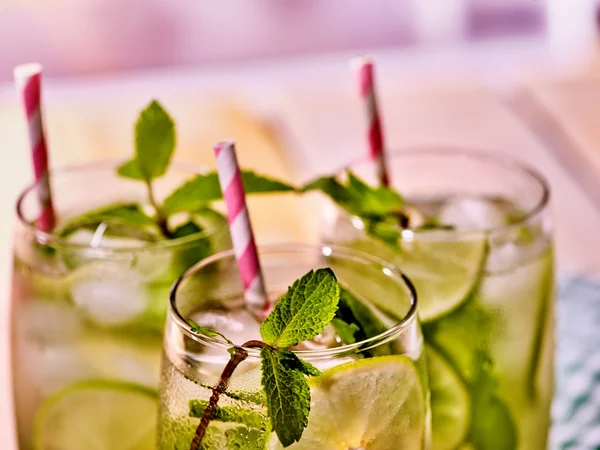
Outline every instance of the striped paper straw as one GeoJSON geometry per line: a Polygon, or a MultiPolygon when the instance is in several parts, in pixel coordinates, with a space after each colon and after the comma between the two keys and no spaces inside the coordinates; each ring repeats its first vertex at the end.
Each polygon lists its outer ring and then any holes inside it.
{"type": "Polygon", "coordinates": [[[214,147],[217,163],[217,168],[221,187],[226,205],[233,247],[244,289],[244,296],[249,305],[260,309],[264,312],[268,311],[270,307],[265,287],[256,245],[246,203],[245,192],[240,171],[237,160],[234,141],[224,141],[217,143],[214,147]]]}
{"type": "Polygon", "coordinates": [[[35,63],[16,66],[14,70],[14,77],[17,89],[21,97],[28,123],[29,139],[35,179],[38,189],[38,193],[41,209],[41,213],[38,220],[38,227],[44,231],[51,231],[55,224],[55,218],[49,182],[48,167],[48,153],[42,120],[41,105],[41,83],[42,65],[35,63]]]}
{"type": "Polygon", "coordinates": [[[389,173],[387,169],[384,147],[384,139],[382,129],[381,120],[378,108],[375,89],[374,72],[374,64],[370,57],[357,57],[350,62],[355,66],[358,77],[361,100],[363,100],[367,118],[367,139],[370,157],[377,164],[377,174],[380,184],[384,186],[389,186],[389,173]]]}

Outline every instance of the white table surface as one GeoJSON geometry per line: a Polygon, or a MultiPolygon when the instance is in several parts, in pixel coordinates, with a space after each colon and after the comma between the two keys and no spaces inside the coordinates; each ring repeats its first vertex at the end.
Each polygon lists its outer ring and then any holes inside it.
{"type": "MultiPolygon", "coordinates": [[[[455,146],[515,156],[529,162],[548,177],[552,189],[559,269],[565,272],[600,274],[600,214],[584,191],[543,146],[540,140],[507,107],[499,94],[516,85],[526,74],[538,71],[554,71],[556,67],[539,42],[515,42],[498,45],[491,42],[466,52],[462,49],[420,53],[375,52],[379,63],[380,93],[389,148],[426,145],[455,146]]],[[[191,95],[209,98],[225,93],[274,123],[284,126],[280,135],[285,141],[284,160],[301,178],[331,170],[363,154],[362,113],[356,100],[353,75],[348,71],[347,53],[263,64],[258,63],[200,71],[143,73],[124,76],[50,82],[46,83],[47,106],[76,101],[103,105],[102,114],[110,114],[106,104],[128,105],[118,113],[130,116],[152,96],[172,100],[191,95]]],[[[14,217],[12,210],[16,195],[31,174],[27,153],[23,149],[24,141],[15,134],[22,132],[11,117],[0,115],[0,247],[0,284],[5,291],[0,309],[0,398],[6,399],[0,403],[0,449],[14,449],[8,354],[8,320],[11,235],[14,217]]],[[[15,100],[12,86],[0,86],[0,105],[11,107],[15,100]]],[[[86,142],[81,137],[75,123],[72,132],[77,142],[86,142]]],[[[64,124],[64,134],[70,135],[69,124],[64,124]]],[[[63,156],[60,162],[68,162],[70,154],[63,156]]],[[[72,158],[81,158],[82,152],[72,158]]]]}

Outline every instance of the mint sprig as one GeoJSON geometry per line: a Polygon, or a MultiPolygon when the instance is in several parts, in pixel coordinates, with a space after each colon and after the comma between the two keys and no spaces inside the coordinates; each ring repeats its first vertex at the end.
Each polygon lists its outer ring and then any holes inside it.
{"type": "MultiPolygon", "coordinates": [[[[287,349],[302,341],[310,339],[321,333],[334,317],[340,296],[340,288],[332,269],[320,269],[308,273],[293,283],[261,325],[260,332],[264,341],[249,341],[239,346],[232,346],[229,350],[231,356],[216,386],[212,388],[212,395],[204,410],[190,448],[192,450],[200,449],[209,424],[218,414],[223,415],[223,410],[219,410],[218,401],[221,395],[226,393],[230,379],[237,366],[249,356],[245,348],[259,348],[262,364],[262,381],[270,424],[284,447],[288,446],[299,440],[307,424],[310,410],[310,390],[305,377],[321,375],[319,370],[287,349]]],[[[227,337],[199,325],[193,321],[189,321],[192,331],[210,336],[216,336],[231,342],[227,337]]]]}
{"type": "Polygon", "coordinates": [[[176,142],[175,124],[170,116],[157,101],[153,100],[141,113],[135,125],[135,157],[121,166],[118,170],[120,175],[149,182],[165,174],[169,166],[176,142]]]}
{"type": "Polygon", "coordinates": [[[382,219],[389,215],[396,214],[404,208],[404,200],[402,196],[390,187],[372,187],[361,180],[350,171],[346,171],[347,179],[345,185],[334,177],[322,177],[309,183],[302,187],[303,192],[315,191],[316,190],[320,191],[329,197],[340,206],[352,214],[360,217],[372,219],[382,219]]]}
{"type": "MultiPolygon", "coordinates": [[[[117,168],[117,173],[122,177],[142,182],[146,185],[148,202],[152,207],[154,214],[148,214],[141,205],[135,204],[116,205],[81,215],[68,222],[58,234],[66,237],[78,229],[83,228],[94,230],[103,222],[108,223],[112,232],[137,239],[151,241],[162,239],[174,239],[198,233],[203,230],[196,223],[190,221],[173,229],[173,215],[186,212],[193,215],[200,210],[218,215],[213,208],[213,203],[222,199],[222,194],[217,173],[213,171],[205,174],[199,174],[188,180],[178,187],[161,202],[155,195],[154,182],[167,173],[174,155],[177,141],[175,123],[169,114],[158,101],[152,100],[141,112],[135,123],[134,144],[134,153],[132,158],[117,168]]],[[[293,186],[251,171],[243,171],[242,178],[247,194],[291,192],[296,190],[293,186]]]]}
{"type": "Polygon", "coordinates": [[[365,233],[393,247],[398,248],[402,230],[408,228],[423,230],[434,229],[447,229],[452,227],[438,222],[435,218],[429,218],[424,221],[415,219],[413,211],[411,215],[402,195],[390,187],[383,186],[375,187],[367,184],[348,169],[342,180],[334,176],[321,177],[306,184],[299,190],[303,192],[319,191],[351,215],[363,220],[365,233]]]}
{"type": "MultiPolygon", "coordinates": [[[[222,199],[222,193],[217,172],[210,172],[205,174],[199,174],[176,189],[164,200],[163,206],[163,211],[167,214],[172,214],[183,211],[192,211],[204,207],[212,202],[222,199]]],[[[284,192],[294,191],[296,189],[290,185],[268,177],[256,174],[254,171],[242,171],[242,180],[246,194],[284,192]]]]}

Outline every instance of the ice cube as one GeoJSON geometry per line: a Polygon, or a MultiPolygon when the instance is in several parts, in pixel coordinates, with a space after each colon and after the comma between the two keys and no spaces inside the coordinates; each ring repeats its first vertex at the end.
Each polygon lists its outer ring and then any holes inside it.
{"type": "Polygon", "coordinates": [[[29,299],[22,302],[18,308],[15,315],[16,325],[16,331],[19,339],[36,339],[55,342],[74,339],[79,335],[83,328],[81,318],[73,306],[58,301],[50,300],[33,300],[29,299]]]}
{"type": "Polygon", "coordinates": [[[463,230],[478,230],[491,228],[503,225],[507,222],[506,216],[502,210],[495,204],[482,198],[466,197],[457,197],[448,201],[443,207],[439,217],[440,224],[451,225],[463,230]]]}
{"type": "Polygon", "coordinates": [[[56,344],[35,340],[26,340],[18,343],[17,347],[16,358],[17,373],[24,377],[32,388],[42,395],[48,395],[74,382],[92,377],[94,372],[78,348],[75,342],[56,344]]]}
{"type": "Polygon", "coordinates": [[[147,291],[144,281],[138,272],[122,264],[106,262],[97,262],[81,268],[77,273],[71,285],[71,295],[75,304],[87,318],[100,325],[110,326],[126,324],[141,314],[147,307],[148,298],[147,291]]]}
{"type": "MultiPolygon", "coordinates": [[[[80,229],[71,234],[68,239],[72,242],[88,245],[93,248],[126,249],[131,249],[131,252],[123,252],[118,257],[121,261],[137,271],[145,280],[156,280],[161,278],[168,274],[170,270],[172,262],[172,250],[168,249],[144,249],[149,245],[148,241],[136,239],[131,237],[120,237],[109,234],[107,234],[110,230],[110,225],[104,226],[104,222],[95,231],[84,229],[80,229]]],[[[66,254],[66,262],[68,267],[77,267],[89,261],[90,260],[78,252],[66,254]]]]}
{"type": "Polygon", "coordinates": [[[260,323],[255,316],[245,309],[240,309],[229,311],[211,311],[203,312],[193,316],[192,319],[200,325],[211,329],[222,334],[236,344],[240,345],[250,340],[261,340],[260,331],[260,323]]]}

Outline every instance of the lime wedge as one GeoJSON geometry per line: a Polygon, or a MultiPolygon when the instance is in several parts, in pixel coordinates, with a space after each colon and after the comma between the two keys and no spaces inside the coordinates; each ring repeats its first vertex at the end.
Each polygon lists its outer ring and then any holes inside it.
{"type": "Polygon", "coordinates": [[[43,403],[37,414],[34,426],[35,450],[79,450],[84,449],[105,450],[144,450],[155,448],[157,395],[155,391],[141,385],[112,381],[97,381],[77,382],[49,398],[43,403]]]}
{"type": "Polygon", "coordinates": [[[429,383],[431,391],[432,427],[433,434],[432,441],[434,450],[451,450],[457,448],[466,438],[469,431],[470,407],[469,393],[465,385],[458,375],[443,357],[432,348],[427,347],[426,352],[429,375],[429,383]]]}
{"type": "MultiPolygon", "coordinates": [[[[296,450],[347,450],[353,448],[371,450],[415,450],[423,448],[426,411],[422,386],[415,364],[405,356],[384,356],[355,361],[324,371],[321,376],[309,379],[311,387],[311,409],[308,425],[299,441],[288,448],[296,450]]],[[[279,443],[275,448],[282,448],[279,443]]]]}

